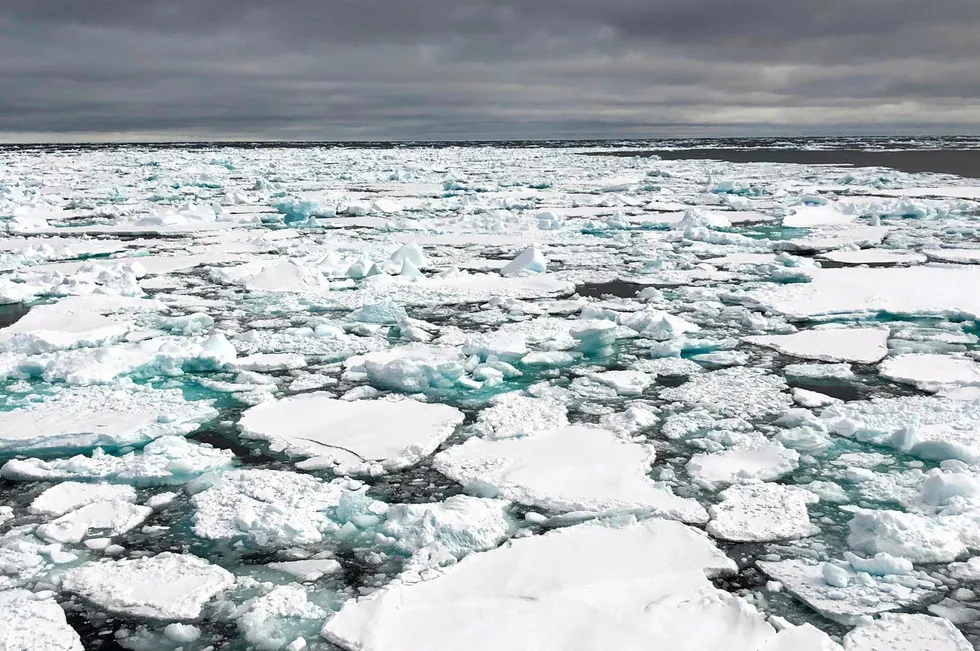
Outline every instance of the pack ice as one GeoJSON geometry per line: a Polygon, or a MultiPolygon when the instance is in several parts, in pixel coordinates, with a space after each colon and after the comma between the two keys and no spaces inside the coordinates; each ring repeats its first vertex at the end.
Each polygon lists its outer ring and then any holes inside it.
{"type": "MultiPolygon", "coordinates": [[[[980,301],[980,182],[941,175],[835,165],[748,164],[635,156],[636,150],[718,145],[695,140],[375,146],[184,145],[0,148],[0,649],[314,650],[509,649],[743,649],[752,651],[965,649],[980,645],[980,301]]],[[[904,141],[870,139],[769,141],[776,147],[977,149],[980,140],[931,138],[904,141]]]]}

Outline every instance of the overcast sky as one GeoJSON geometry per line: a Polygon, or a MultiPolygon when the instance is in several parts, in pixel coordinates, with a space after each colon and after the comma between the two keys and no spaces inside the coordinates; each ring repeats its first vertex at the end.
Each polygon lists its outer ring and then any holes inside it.
{"type": "Polygon", "coordinates": [[[850,133],[980,133],[980,0],[0,0],[0,140],[133,139],[410,139],[567,138],[850,133]]]}

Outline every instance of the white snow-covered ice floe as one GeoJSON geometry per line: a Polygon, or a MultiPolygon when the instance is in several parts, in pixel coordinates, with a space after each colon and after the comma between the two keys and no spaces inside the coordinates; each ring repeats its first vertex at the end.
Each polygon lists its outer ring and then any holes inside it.
{"type": "MultiPolygon", "coordinates": [[[[672,649],[770,651],[957,649],[980,640],[980,297],[980,191],[965,178],[847,165],[742,164],[686,157],[685,148],[716,147],[709,141],[484,143],[261,147],[251,144],[5,148],[0,157],[0,649],[72,651],[114,644],[131,649],[299,651],[337,645],[352,651],[672,649]]],[[[980,152],[980,139],[773,139],[778,148],[895,149],[888,156],[939,160],[948,148],[980,152]]]]}

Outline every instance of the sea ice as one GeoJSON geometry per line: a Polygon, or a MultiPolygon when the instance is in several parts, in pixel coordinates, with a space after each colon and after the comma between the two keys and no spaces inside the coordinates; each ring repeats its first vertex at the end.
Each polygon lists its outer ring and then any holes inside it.
{"type": "Polygon", "coordinates": [[[35,498],[29,507],[31,512],[41,514],[59,516],[63,514],[95,502],[118,500],[128,502],[136,502],[136,491],[132,487],[108,484],[88,484],[71,481],[66,481],[47,489],[35,498]]]}
{"type": "Polygon", "coordinates": [[[612,648],[663,648],[699,650],[721,646],[732,649],[757,650],[778,635],[754,608],[711,585],[707,577],[734,571],[734,564],[704,538],[680,523],[652,519],[623,528],[581,525],[514,541],[498,549],[466,558],[439,578],[410,585],[396,582],[377,594],[348,603],[324,626],[322,634],[337,645],[359,651],[466,649],[473,651],[507,648],[517,650],[556,648],[580,651],[612,648]]]}
{"type": "Polygon", "coordinates": [[[45,400],[8,411],[0,411],[0,451],[14,451],[22,453],[45,450],[75,450],[102,447],[112,448],[144,443],[164,435],[190,432],[202,422],[214,417],[217,413],[207,401],[187,401],[178,389],[154,389],[144,385],[120,384],[60,389],[45,400]]]}
{"type": "Polygon", "coordinates": [[[966,554],[967,549],[955,529],[947,528],[936,522],[920,515],[888,510],[857,509],[849,524],[850,533],[847,542],[852,549],[870,554],[883,552],[907,559],[915,563],[951,562],[966,554]]]}
{"type": "Polygon", "coordinates": [[[409,399],[395,400],[338,400],[323,392],[314,392],[260,404],[245,411],[239,422],[243,437],[268,441],[273,450],[284,451],[291,456],[308,457],[298,465],[304,468],[332,468],[338,473],[364,472],[376,465],[386,470],[399,469],[413,464],[429,454],[451,435],[464,416],[459,410],[445,405],[424,403],[409,399]]]}
{"type": "Polygon", "coordinates": [[[764,542],[778,540],[789,540],[809,536],[819,531],[810,523],[806,505],[818,501],[817,496],[802,488],[768,483],[732,486],[719,494],[723,501],[709,509],[711,520],[707,526],[708,533],[723,540],[764,542]]]}
{"type": "Polygon", "coordinates": [[[890,330],[883,328],[819,328],[788,335],[750,336],[744,339],[750,343],[773,348],[785,354],[806,359],[812,359],[830,362],[853,362],[865,364],[875,363],[887,355],[887,341],[890,330]]]}
{"type": "Polygon", "coordinates": [[[121,456],[113,456],[96,447],[91,456],[77,455],[69,458],[53,459],[12,459],[0,468],[0,478],[18,481],[58,481],[70,479],[91,480],[103,480],[133,484],[139,486],[173,485],[186,483],[204,473],[230,466],[235,458],[232,452],[190,442],[179,436],[164,436],[150,442],[139,451],[130,452],[121,456]]]}
{"type": "Polygon", "coordinates": [[[80,651],[84,648],[78,635],[72,627],[67,623],[64,611],[54,599],[52,593],[36,594],[24,589],[0,590],[0,621],[4,622],[0,629],[0,650],[9,651],[80,651]]]}
{"type": "Polygon", "coordinates": [[[199,618],[204,607],[215,595],[234,584],[235,578],[231,573],[196,556],[164,552],[151,557],[93,562],[66,571],[62,577],[62,589],[82,596],[109,612],[160,620],[193,620],[199,618]]]}
{"type": "Polygon", "coordinates": [[[694,454],[687,465],[687,471],[692,478],[713,483],[727,484],[747,482],[776,480],[798,468],[800,456],[798,452],[785,446],[777,441],[733,447],[719,452],[694,454]]]}
{"type": "Polygon", "coordinates": [[[742,367],[734,367],[692,376],[682,385],[665,389],[659,393],[662,398],[704,408],[717,413],[754,417],[760,417],[781,412],[791,404],[791,394],[786,391],[787,387],[784,379],[768,373],[765,369],[742,367]]]}
{"type": "Polygon", "coordinates": [[[918,577],[911,582],[912,587],[866,574],[858,574],[846,563],[832,566],[844,574],[846,581],[833,581],[844,585],[834,585],[826,580],[824,570],[827,565],[811,561],[792,559],[779,561],[757,561],[757,566],[770,578],[779,582],[791,593],[823,616],[845,625],[856,625],[864,616],[898,609],[919,604],[932,596],[934,591],[920,587],[918,577]]]}
{"type": "Polygon", "coordinates": [[[327,483],[314,477],[286,471],[256,469],[232,471],[216,475],[205,475],[188,486],[195,492],[191,500],[196,510],[192,520],[194,533],[203,538],[214,540],[244,539],[260,547],[283,547],[313,544],[321,541],[325,533],[340,529],[328,516],[328,511],[336,507],[350,485],[345,479],[327,483]]]}
{"type": "Polygon", "coordinates": [[[653,458],[653,450],[649,446],[623,441],[609,431],[582,426],[569,426],[522,438],[493,441],[473,438],[436,455],[433,466],[439,471],[482,495],[503,497],[526,505],[557,512],[575,511],[657,513],[689,522],[702,523],[707,522],[707,513],[695,501],[674,496],[668,489],[659,487],[646,476],[653,458]]]}
{"type": "Polygon", "coordinates": [[[970,651],[974,648],[957,628],[944,619],[920,614],[890,614],[886,613],[876,620],[865,620],[845,636],[844,643],[846,651],[970,651]]]}
{"type": "Polygon", "coordinates": [[[950,386],[980,386],[980,363],[967,358],[938,354],[906,354],[885,359],[879,366],[879,375],[895,381],[913,385],[920,390],[935,392],[950,386]]]}

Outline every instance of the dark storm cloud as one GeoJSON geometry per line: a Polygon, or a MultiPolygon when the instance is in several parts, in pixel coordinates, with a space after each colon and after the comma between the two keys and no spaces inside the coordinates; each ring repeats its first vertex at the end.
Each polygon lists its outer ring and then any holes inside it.
{"type": "Polygon", "coordinates": [[[354,0],[273,2],[249,0],[0,0],[0,130],[10,134],[108,134],[112,137],[429,138],[654,136],[679,130],[721,132],[872,130],[977,131],[980,127],[980,4],[975,0],[579,0],[354,0]]]}

